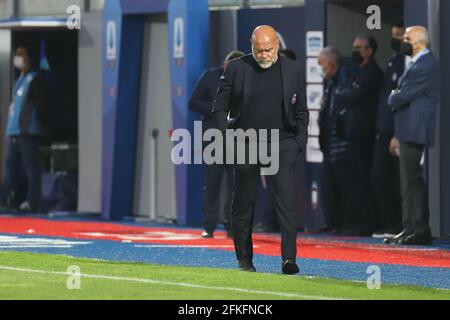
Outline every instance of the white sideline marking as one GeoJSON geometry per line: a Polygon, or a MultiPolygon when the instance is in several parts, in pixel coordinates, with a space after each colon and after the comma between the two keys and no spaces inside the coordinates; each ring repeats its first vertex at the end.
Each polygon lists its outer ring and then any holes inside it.
{"type": "MultiPolygon", "coordinates": [[[[243,289],[244,288],[221,287],[198,285],[189,283],[175,282],[171,282],[148,279],[132,278],[111,276],[84,274],[79,274],[80,277],[98,279],[118,281],[123,281],[145,283],[152,284],[176,286],[183,287],[201,289],[206,289],[222,291],[228,291],[245,293],[267,295],[271,295],[289,298],[295,298],[311,300],[345,300],[342,298],[335,298],[323,296],[314,296],[297,294],[277,292],[243,289]]],[[[35,273],[53,275],[70,276],[71,274],[64,272],[49,271],[10,267],[6,266],[0,266],[0,270],[28,273],[35,273]]]]}
{"type": "Polygon", "coordinates": [[[63,248],[67,249],[72,248],[74,247],[71,245],[48,245],[32,244],[29,244],[25,245],[14,245],[6,246],[0,245],[0,249],[28,249],[30,248],[35,249],[39,248],[39,249],[58,248],[63,248]]]}

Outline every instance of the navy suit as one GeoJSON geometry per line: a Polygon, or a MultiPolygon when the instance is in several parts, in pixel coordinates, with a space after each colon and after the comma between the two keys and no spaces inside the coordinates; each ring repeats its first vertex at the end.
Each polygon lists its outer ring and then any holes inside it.
{"type": "MultiPolygon", "coordinates": [[[[222,178],[225,173],[227,182],[227,188],[224,213],[224,224],[227,231],[231,231],[231,205],[232,193],[233,171],[232,166],[216,164],[206,165],[203,195],[203,228],[207,231],[211,233],[215,231],[217,227],[220,210],[220,199],[222,182],[222,178]]],[[[203,130],[214,129],[218,128],[217,123],[213,117],[212,110],[220,78],[224,72],[223,68],[213,68],[204,72],[194,90],[189,103],[189,108],[193,111],[201,113],[202,117],[203,130]]]]}
{"type": "Polygon", "coordinates": [[[380,89],[383,77],[383,72],[373,58],[372,60],[362,67],[357,67],[346,88],[340,94],[344,103],[347,107],[346,134],[350,149],[349,152],[352,171],[352,183],[356,212],[352,220],[353,227],[358,231],[354,235],[368,235],[372,233],[374,227],[373,204],[373,196],[370,173],[371,172],[375,135],[377,108],[380,89]]]}
{"type": "Polygon", "coordinates": [[[427,190],[423,175],[423,169],[420,163],[425,147],[434,145],[437,109],[440,93],[440,74],[439,65],[432,53],[428,52],[407,68],[400,80],[398,89],[393,91],[389,98],[389,104],[395,112],[395,133],[400,143],[399,147],[400,153],[400,168],[403,203],[403,222],[406,232],[430,237],[428,199],[427,190]]]}
{"type": "Polygon", "coordinates": [[[410,142],[433,147],[435,138],[437,107],[440,94],[440,74],[439,65],[432,53],[428,53],[419,59],[413,66],[406,70],[404,74],[399,81],[399,88],[390,95],[389,100],[389,104],[395,112],[395,131],[397,139],[401,142],[410,142]]]}
{"type": "Polygon", "coordinates": [[[401,230],[401,204],[399,163],[398,158],[392,155],[389,151],[390,142],[395,135],[394,114],[388,103],[390,93],[398,87],[398,83],[405,70],[405,56],[400,53],[395,53],[391,58],[388,63],[381,89],[379,98],[377,118],[376,137],[374,152],[372,172],[372,180],[376,202],[377,218],[377,222],[382,232],[397,233],[401,230]]]}

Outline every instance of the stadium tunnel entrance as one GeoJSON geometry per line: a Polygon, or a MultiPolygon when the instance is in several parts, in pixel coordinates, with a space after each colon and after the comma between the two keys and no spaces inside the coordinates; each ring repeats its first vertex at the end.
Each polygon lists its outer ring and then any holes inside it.
{"type": "MultiPolygon", "coordinates": [[[[17,47],[26,46],[29,50],[40,76],[44,79],[47,88],[48,104],[46,108],[47,132],[43,140],[40,154],[43,165],[42,184],[43,193],[40,209],[44,211],[51,210],[76,210],[77,198],[78,146],[78,31],[67,28],[65,19],[53,19],[27,20],[22,19],[16,21],[0,22],[1,58],[2,71],[1,76],[1,114],[1,127],[5,129],[7,120],[8,110],[12,98],[11,94],[13,85],[19,75],[18,71],[14,69],[12,61],[17,47]],[[57,188],[65,187],[64,197],[56,199],[57,188]]],[[[2,182],[5,173],[6,143],[5,130],[0,132],[0,177],[2,182]]],[[[12,204],[18,205],[25,200],[26,190],[26,179],[23,174],[19,186],[15,191],[12,204]]]]}
{"type": "Polygon", "coordinates": [[[138,113],[137,151],[136,156],[134,190],[133,215],[137,217],[144,217],[154,221],[168,222],[177,220],[176,208],[175,175],[175,165],[170,161],[173,144],[171,140],[171,133],[173,126],[173,118],[171,102],[170,57],[168,41],[169,40],[167,14],[151,14],[144,17],[140,88],[138,113]]]}

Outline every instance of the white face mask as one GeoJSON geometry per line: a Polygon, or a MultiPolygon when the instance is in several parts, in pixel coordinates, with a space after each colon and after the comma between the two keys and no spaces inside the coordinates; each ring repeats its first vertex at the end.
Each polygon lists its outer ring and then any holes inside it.
{"type": "Polygon", "coordinates": [[[15,56],[13,62],[13,63],[15,67],[16,68],[20,70],[23,70],[25,67],[25,62],[23,57],[19,56],[15,56]]]}
{"type": "Polygon", "coordinates": [[[318,70],[318,76],[323,79],[325,79],[326,74],[323,68],[321,67],[319,67],[318,70]]]}

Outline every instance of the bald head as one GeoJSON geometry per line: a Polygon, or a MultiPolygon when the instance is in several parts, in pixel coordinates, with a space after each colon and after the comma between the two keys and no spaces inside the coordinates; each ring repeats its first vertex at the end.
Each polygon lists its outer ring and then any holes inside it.
{"type": "Polygon", "coordinates": [[[406,30],[406,34],[413,40],[417,42],[422,42],[424,46],[428,46],[430,43],[429,38],[428,31],[425,27],[421,26],[412,26],[406,30]]]}
{"type": "Polygon", "coordinates": [[[271,43],[279,41],[278,40],[278,36],[276,31],[273,27],[266,25],[261,25],[263,26],[258,26],[254,31],[252,35],[252,43],[259,44],[271,43]]]}
{"type": "Polygon", "coordinates": [[[253,57],[254,55],[255,60],[262,69],[267,69],[277,62],[278,58],[279,44],[278,36],[276,31],[272,26],[263,25],[256,28],[253,33],[251,38],[253,57]]]}
{"type": "Polygon", "coordinates": [[[407,27],[406,32],[404,38],[404,42],[406,42],[412,45],[412,56],[413,56],[420,52],[424,49],[428,47],[430,44],[429,36],[428,31],[425,27],[421,26],[413,26],[408,28],[407,27]]]}

